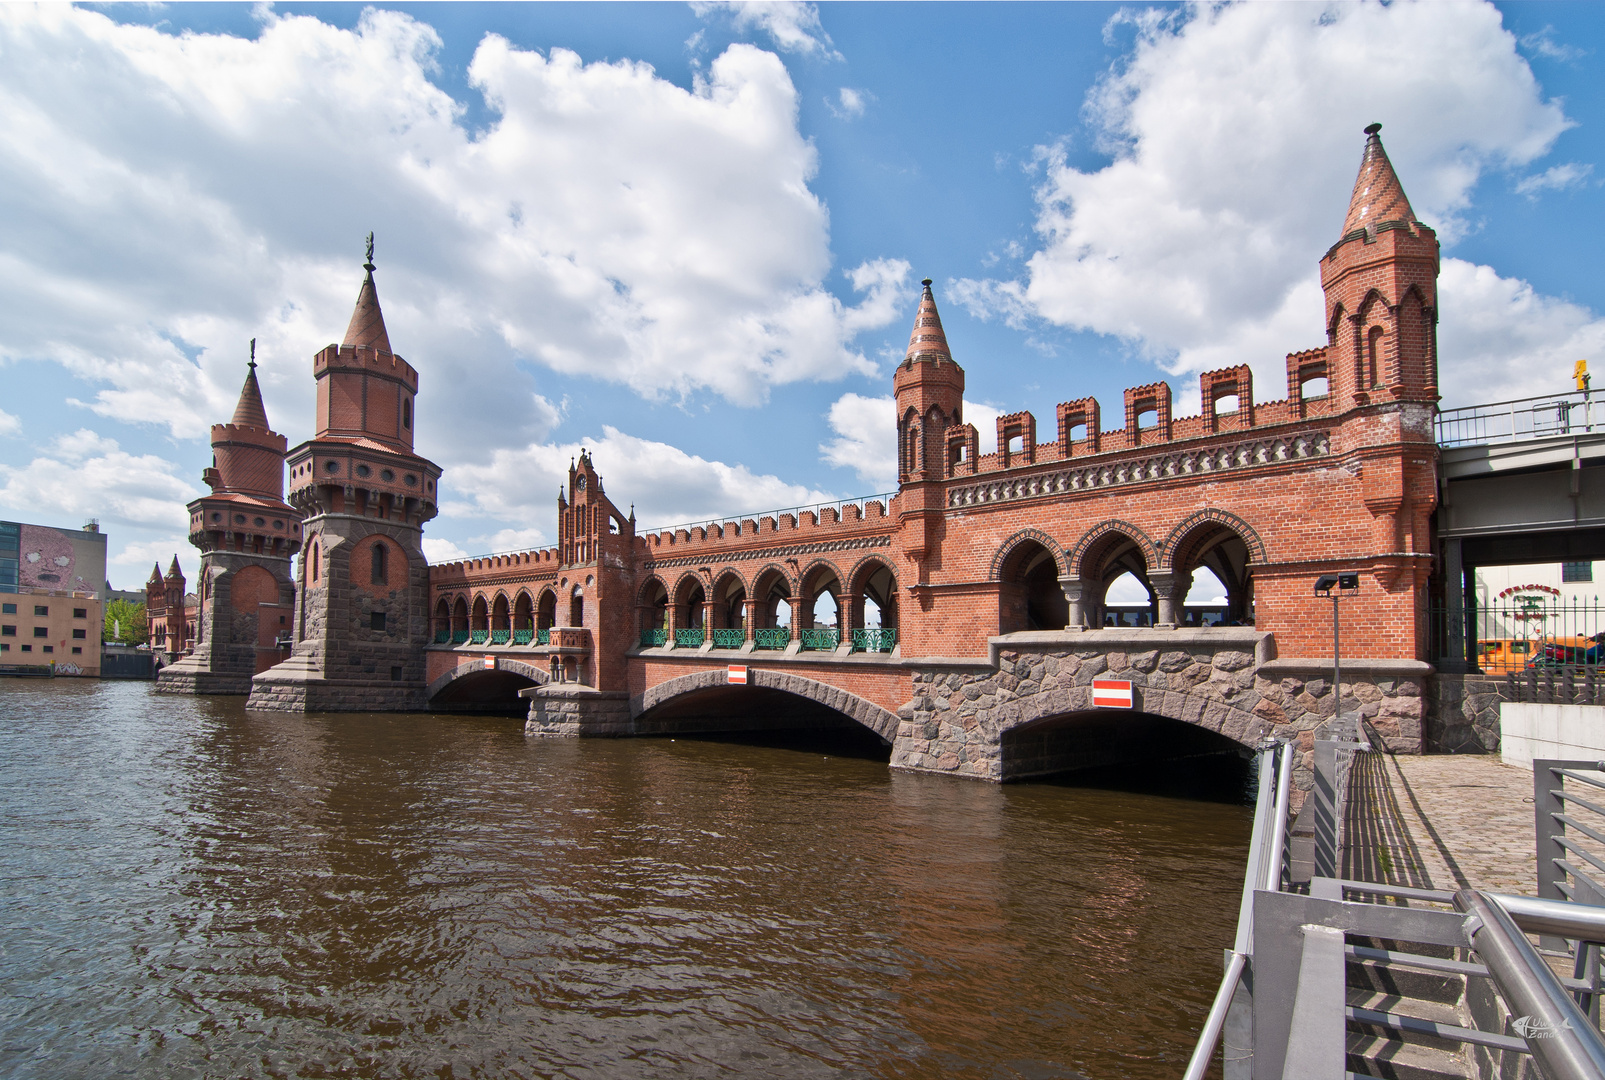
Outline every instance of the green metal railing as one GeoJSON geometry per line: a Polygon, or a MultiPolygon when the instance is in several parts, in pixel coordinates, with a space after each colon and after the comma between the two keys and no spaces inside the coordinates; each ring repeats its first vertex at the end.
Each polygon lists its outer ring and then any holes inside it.
{"type": "Polygon", "coordinates": [[[801,630],[802,650],[826,651],[835,649],[840,644],[840,634],[837,629],[808,628],[801,630]]]}
{"type": "Polygon", "coordinates": [[[890,653],[896,645],[896,629],[853,629],[852,634],[853,651],[890,653]]]}
{"type": "Polygon", "coordinates": [[[452,643],[458,645],[468,642],[470,635],[469,630],[460,630],[452,632],[452,643]]]}
{"type": "Polygon", "coordinates": [[[791,632],[789,628],[782,627],[778,628],[761,628],[754,631],[755,646],[759,649],[782,650],[788,647],[791,639],[791,632]]]}
{"type": "Polygon", "coordinates": [[[700,628],[684,628],[675,630],[675,648],[699,648],[705,640],[705,631],[700,628]]]}
{"type": "Polygon", "coordinates": [[[452,636],[450,629],[441,629],[436,632],[434,639],[434,644],[444,644],[450,641],[452,636]]]}
{"type": "Polygon", "coordinates": [[[536,631],[535,644],[542,646],[550,645],[550,628],[541,628],[536,631]]]}
{"type": "Polygon", "coordinates": [[[646,629],[641,632],[640,644],[642,648],[660,647],[666,644],[668,639],[668,631],[662,627],[646,629]]]}
{"type": "Polygon", "coordinates": [[[531,629],[520,629],[513,631],[512,641],[516,645],[528,645],[533,641],[534,631],[531,629]]]}
{"type": "Polygon", "coordinates": [[[746,637],[744,629],[713,629],[712,634],[714,647],[722,649],[739,649],[744,645],[746,637]]]}
{"type": "Polygon", "coordinates": [[[489,631],[484,629],[475,629],[470,632],[470,642],[477,645],[486,643],[489,637],[489,631]]]}
{"type": "Polygon", "coordinates": [[[507,629],[491,630],[490,640],[491,644],[502,645],[508,644],[511,640],[512,632],[507,629]]]}

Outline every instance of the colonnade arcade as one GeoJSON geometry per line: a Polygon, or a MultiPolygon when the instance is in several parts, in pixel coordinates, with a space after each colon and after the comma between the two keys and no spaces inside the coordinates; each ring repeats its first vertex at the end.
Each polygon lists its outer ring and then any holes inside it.
{"type": "Polygon", "coordinates": [[[687,571],[668,583],[657,573],[647,579],[639,592],[637,609],[643,647],[674,643],[677,647],[711,641],[714,647],[741,648],[750,640],[759,648],[787,648],[792,641],[801,641],[803,649],[834,648],[845,643],[866,651],[889,651],[895,643],[898,612],[895,574],[885,560],[868,556],[844,575],[835,564],[824,560],[800,566],[796,561],[760,568],[750,580],[733,568],[687,571]]]}
{"type": "Polygon", "coordinates": [[[528,589],[521,588],[511,596],[500,590],[491,593],[459,594],[455,598],[441,597],[435,605],[432,620],[432,637],[436,644],[535,644],[556,623],[557,599],[555,591],[548,586],[534,599],[528,589]]]}
{"type": "Polygon", "coordinates": [[[1192,516],[1157,543],[1144,530],[1124,521],[1103,522],[1067,548],[1045,533],[1028,529],[1005,542],[993,563],[993,580],[999,581],[999,632],[1117,625],[1133,615],[1130,604],[1119,604],[1110,598],[1111,587],[1128,574],[1148,596],[1142,624],[1160,626],[1201,625],[1204,619],[1223,625],[1253,625],[1253,566],[1265,561],[1263,546],[1254,530],[1235,516],[1212,510],[1192,516]],[[1187,606],[1186,601],[1197,571],[1207,571],[1219,583],[1225,604],[1187,606]]]}

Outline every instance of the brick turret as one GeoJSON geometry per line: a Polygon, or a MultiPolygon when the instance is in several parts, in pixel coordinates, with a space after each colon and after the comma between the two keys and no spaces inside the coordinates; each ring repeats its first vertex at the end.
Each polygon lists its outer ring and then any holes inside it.
{"type": "Polygon", "coordinates": [[[289,451],[290,503],[305,516],[306,543],[297,578],[292,657],[253,681],[251,707],[303,710],[422,708],[426,683],[423,651],[429,640],[428,567],[421,546],[423,524],[436,515],[439,467],[413,453],[418,372],[392,350],[375,285],[371,234],[363,282],[343,342],[318,351],[312,363],[317,395],[315,437],[289,451]]]}
{"type": "Polygon", "coordinates": [[[941,485],[959,462],[948,460],[950,443],[955,456],[974,452],[973,428],[963,428],[962,408],[965,377],[963,369],[952,358],[931,287],[929,278],[922,280],[923,291],[905,358],[893,375],[894,395],[897,410],[899,497],[896,504],[903,535],[904,550],[917,582],[925,582],[930,568],[939,563],[944,493],[941,485]]]}
{"type": "Polygon", "coordinates": [[[1321,260],[1321,278],[1326,300],[1328,383],[1340,407],[1392,400],[1433,403],[1437,400],[1436,285],[1440,248],[1433,230],[1417,220],[1380,139],[1380,123],[1366,127],[1367,141],[1340,239],[1321,260]]]}
{"type": "Polygon", "coordinates": [[[257,377],[254,338],[246,377],[231,422],[212,427],[213,464],[201,474],[211,492],[190,503],[190,540],[202,553],[198,580],[193,655],[163,671],[157,688],[165,692],[240,694],[248,692],[252,675],[285,658],[279,640],[288,638],[293,596],[291,561],[302,544],[302,515],[283,500],[286,438],[270,428],[257,377]]]}

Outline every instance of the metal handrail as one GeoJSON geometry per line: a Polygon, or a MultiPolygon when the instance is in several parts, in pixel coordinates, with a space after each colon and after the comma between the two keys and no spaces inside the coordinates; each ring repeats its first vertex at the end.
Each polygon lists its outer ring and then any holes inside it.
{"type": "Polygon", "coordinates": [[[1465,888],[1454,895],[1455,908],[1473,917],[1466,929],[1473,950],[1485,964],[1502,997],[1516,1019],[1518,1030],[1546,1076],[1556,1080],[1605,1080],[1605,1042],[1498,900],[1487,894],[1465,888]]]}
{"type": "Polygon", "coordinates": [[[1547,438],[1595,431],[1605,417],[1596,420],[1590,391],[1571,391],[1554,394],[1440,410],[1435,421],[1436,442],[1443,447],[1514,442],[1528,439],[1547,438]],[[1582,416],[1574,418],[1573,412],[1582,409],[1582,416]]]}
{"type": "Polygon", "coordinates": [[[1201,1080],[1208,1070],[1234,995],[1251,956],[1254,895],[1255,891],[1280,891],[1291,785],[1292,752],[1285,743],[1261,750],[1259,760],[1259,790],[1234,946],[1228,954],[1226,969],[1184,1075],[1184,1080],[1201,1080]]]}

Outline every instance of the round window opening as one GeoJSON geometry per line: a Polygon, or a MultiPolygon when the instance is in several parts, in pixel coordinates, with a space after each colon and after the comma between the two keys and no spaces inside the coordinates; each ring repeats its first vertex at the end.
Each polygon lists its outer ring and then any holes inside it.
{"type": "Polygon", "coordinates": [[[217,522],[221,521],[222,517],[221,513],[215,512],[211,515],[212,521],[217,522]]]}
{"type": "Polygon", "coordinates": [[[381,472],[381,478],[386,482],[393,482],[395,477],[393,471],[386,469],[381,472]]]}
{"type": "Polygon", "coordinates": [[[404,482],[409,486],[416,486],[417,482],[417,477],[411,474],[407,474],[404,478],[404,482]]]}
{"type": "Polygon", "coordinates": [[[281,530],[284,528],[284,521],[275,519],[274,524],[274,528],[281,530]]]}
{"type": "Polygon", "coordinates": [[[339,462],[333,460],[326,462],[325,467],[329,473],[337,473],[340,468],[339,462]]]}
{"type": "Polygon", "coordinates": [[[265,518],[258,517],[254,519],[254,525],[258,527],[263,527],[266,523],[265,518]]]}
{"type": "Polygon", "coordinates": [[[371,471],[370,467],[364,464],[360,464],[356,466],[356,474],[360,477],[367,477],[370,475],[371,471]]]}
{"type": "Polygon", "coordinates": [[[241,514],[235,514],[234,517],[234,522],[239,524],[243,524],[246,520],[245,516],[241,514]]]}

